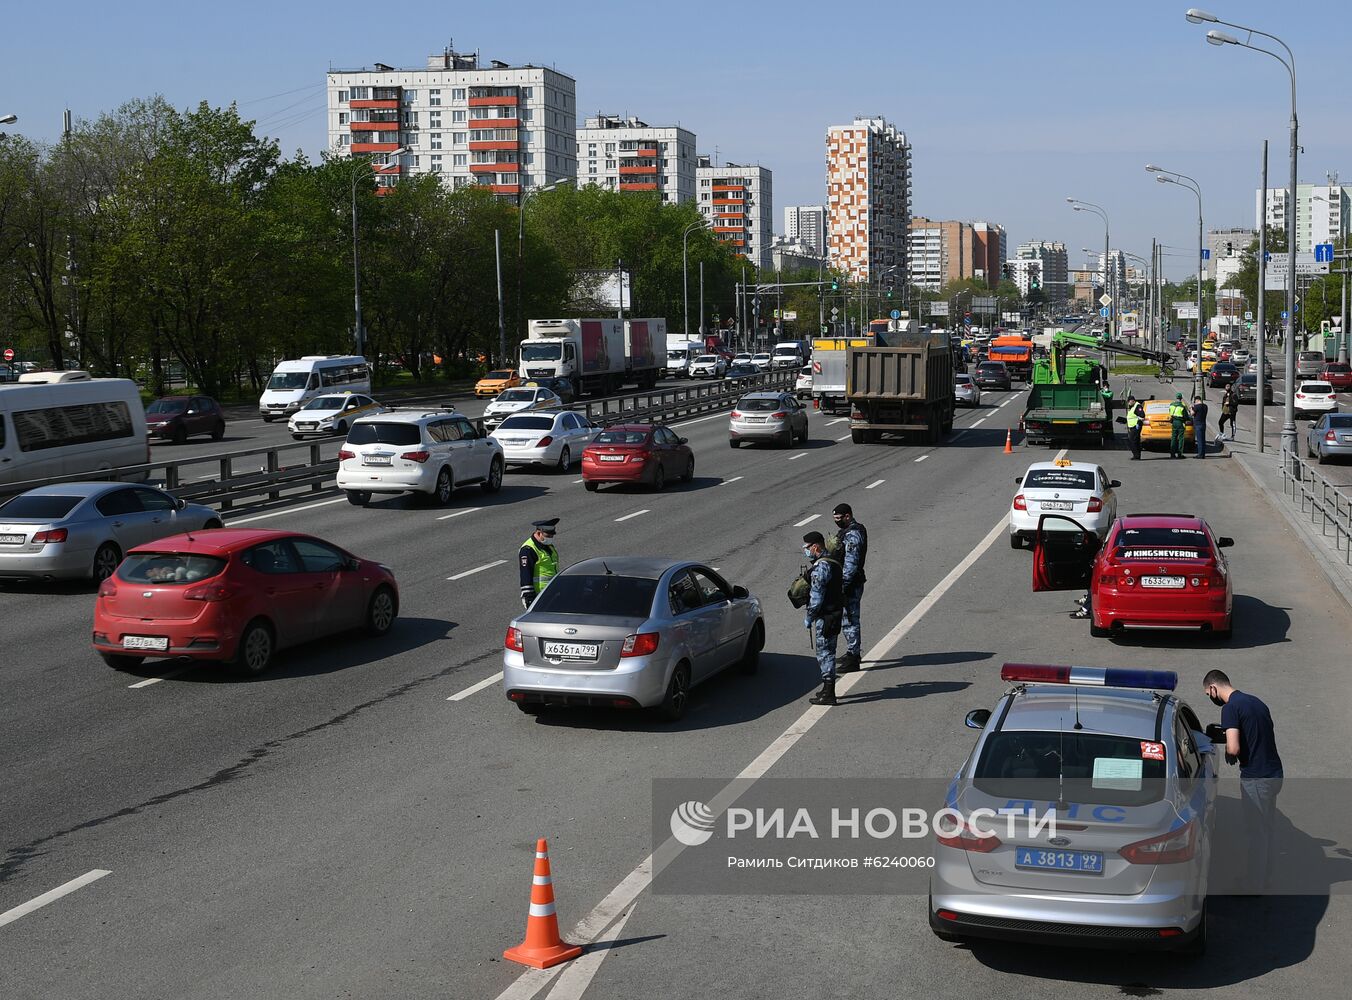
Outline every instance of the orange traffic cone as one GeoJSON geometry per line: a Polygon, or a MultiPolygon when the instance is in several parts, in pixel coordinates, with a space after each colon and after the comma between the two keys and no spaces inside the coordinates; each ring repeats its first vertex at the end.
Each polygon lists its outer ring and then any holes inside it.
{"type": "Polygon", "coordinates": [[[557,920],[546,839],[542,838],[537,841],[531,898],[524,942],[503,952],[504,958],[538,969],[546,969],[579,956],[583,950],[580,946],[567,944],[561,940],[557,920]]]}
{"type": "Polygon", "coordinates": [[[1012,446],[1012,428],[1007,429],[1007,436],[1003,451],[1004,454],[1012,454],[1013,451],[1012,446]]]}

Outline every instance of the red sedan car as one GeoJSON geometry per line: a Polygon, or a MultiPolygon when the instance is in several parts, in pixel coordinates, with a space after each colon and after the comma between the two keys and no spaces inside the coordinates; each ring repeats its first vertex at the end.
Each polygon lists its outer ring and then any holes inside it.
{"type": "Polygon", "coordinates": [[[598,434],[585,449],[582,456],[582,477],[587,491],[596,491],[602,483],[641,483],[660,491],[669,479],[678,478],[684,482],[692,481],[694,473],[694,458],[686,438],[678,436],[662,424],[623,424],[610,427],[598,434]]]}
{"type": "Polygon", "coordinates": [[[224,528],[202,533],[177,535],[131,549],[116,571],[99,588],[94,615],[93,646],[110,666],[127,669],[147,658],[225,661],[250,676],[265,672],[277,650],[362,626],[374,636],[388,632],[398,614],[398,589],[391,570],[377,563],[361,559],[321,539],[293,532],[224,528]]]}
{"type": "Polygon", "coordinates": [[[1101,547],[1094,532],[1061,515],[1043,515],[1039,522],[1033,558],[1033,590],[1089,589],[1092,634],[1103,637],[1127,629],[1200,630],[1223,640],[1231,635],[1233,591],[1227,560],[1221,550],[1234,545],[1233,538],[1215,536],[1207,523],[1194,515],[1144,514],[1119,517],[1112,525],[1101,547]]]}
{"type": "Polygon", "coordinates": [[[1335,362],[1329,362],[1320,373],[1319,380],[1329,382],[1336,391],[1346,391],[1352,388],[1352,364],[1335,362]]]}

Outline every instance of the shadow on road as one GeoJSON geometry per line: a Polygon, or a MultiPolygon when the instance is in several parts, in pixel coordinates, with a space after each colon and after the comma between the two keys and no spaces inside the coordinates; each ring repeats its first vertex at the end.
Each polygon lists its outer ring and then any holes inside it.
{"type": "Polygon", "coordinates": [[[839,696],[840,705],[851,706],[860,705],[872,702],[922,698],[930,695],[952,693],[963,690],[971,686],[969,681],[911,681],[876,690],[862,691],[839,696]]]}
{"type": "Polygon", "coordinates": [[[995,654],[989,651],[954,650],[912,654],[890,659],[871,662],[867,669],[874,670],[903,667],[959,664],[991,659],[995,654]]]}
{"type": "MultiPolygon", "coordinates": [[[[1229,640],[1216,640],[1204,633],[1194,635],[1191,641],[1204,648],[1208,643],[1220,648],[1233,649],[1248,649],[1290,642],[1288,635],[1291,624],[1288,608],[1271,605],[1254,596],[1238,594],[1234,596],[1232,613],[1233,633],[1229,640]]],[[[1177,649],[1188,633],[1137,631],[1114,632],[1111,641],[1116,645],[1163,649],[1177,649]]]]}

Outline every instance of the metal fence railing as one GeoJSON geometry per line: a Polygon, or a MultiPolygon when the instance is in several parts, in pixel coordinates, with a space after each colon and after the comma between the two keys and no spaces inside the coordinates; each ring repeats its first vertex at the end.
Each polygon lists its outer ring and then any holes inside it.
{"type": "Polygon", "coordinates": [[[1325,537],[1332,535],[1335,549],[1343,555],[1346,564],[1352,565],[1352,498],[1343,488],[1331,482],[1293,451],[1284,451],[1280,459],[1284,493],[1300,508],[1302,515],[1308,512],[1312,525],[1317,524],[1325,537]]]}

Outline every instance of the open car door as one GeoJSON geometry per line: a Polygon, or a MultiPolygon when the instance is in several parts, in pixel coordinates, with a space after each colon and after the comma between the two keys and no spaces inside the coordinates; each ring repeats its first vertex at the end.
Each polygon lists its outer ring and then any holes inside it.
{"type": "Polygon", "coordinates": [[[1091,576],[1093,565],[1100,548],[1100,542],[1095,532],[1086,529],[1073,519],[1058,514],[1042,514],[1039,519],[1033,550],[1033,591],[1087,589],[1091,576]]]}

